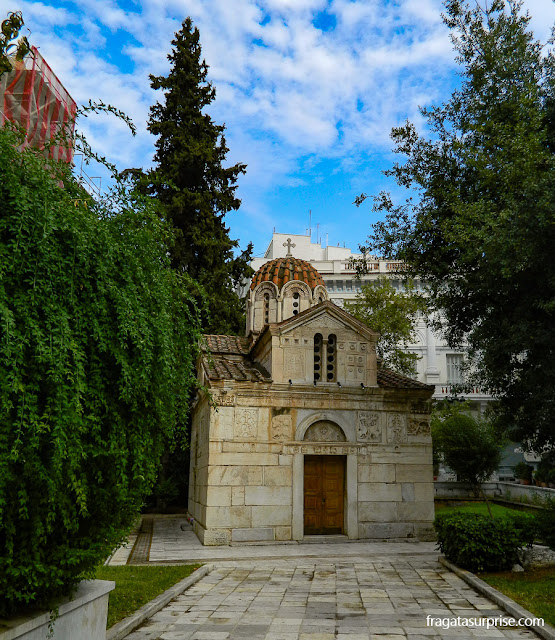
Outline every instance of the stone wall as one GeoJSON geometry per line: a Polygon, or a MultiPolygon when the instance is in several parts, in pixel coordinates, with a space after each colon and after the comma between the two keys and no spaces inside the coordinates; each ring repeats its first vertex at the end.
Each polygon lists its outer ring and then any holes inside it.
{"type": "MultiPolygon", "coordinates": [[[[549,498],[555,499],[555,489],[539,487],[530,485],[524,485],[513,482],[486,482],[480,486],[488,498],[502,498],[506,500],[518,502],[528,502],[532,504],[538,502],[542,502],[549,498]]],[[[466,483],[445,481],[447,482],[434,482],[434,494],[436,499],[463,499],[476,497],[471,486],[466,483]]]]}

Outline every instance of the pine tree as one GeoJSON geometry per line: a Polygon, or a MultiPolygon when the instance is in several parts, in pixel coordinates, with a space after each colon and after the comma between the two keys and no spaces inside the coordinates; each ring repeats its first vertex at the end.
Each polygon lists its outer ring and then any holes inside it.
{"type": "Polygon", "coordinates": [[[234,284],[252,273],[248,264],[252,250],[252,245],[235,259],[233,251],[239,243],[229,237],[229,231],[224,222],[225,214],[240,207],[240,201],[235,194],[238,175],[245,173],[246,165],[240,163],[227,168],[223,166],[228,150],[224,136],[225,126],[216,124],[205,111],[215,98],[215,89],[207,79],[208,67],[201,55],[198,30],[187,17],[172,43],[172,51],[168,57],[172,65],[168,76],[150,76],[152,88],[163,90],[165,99],[151,107],[148,128],[157,137],[154,169],[148,173],[148,190],[159,201],[162,215],[176,228],[176,239],[170,248],[172,265],[177,271],[186,272],[205,288],[210,316],[205,323],[205,331],[212,333],[241,333],[244,329],[243,305],[234,290],[234,284]]]}

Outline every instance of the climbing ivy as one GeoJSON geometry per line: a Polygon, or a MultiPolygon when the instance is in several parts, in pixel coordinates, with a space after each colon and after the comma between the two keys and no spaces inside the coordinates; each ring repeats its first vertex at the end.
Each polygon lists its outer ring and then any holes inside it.
{"type": "Polygon", "coordinates": [[[19,135],[8,128],[0,129],[0,594],[0,617],[10,615],[28,604],[43,606],[69,591],[121,542],[153,484],[164,447],[183,437],[200,334],[199,294],[193,281],[169,267],[167,251],[169,231],[150,207],[128,184],[118,183],[105,198],[96,202],[72,176],[67,165],[50,161],[31,149],[18,151],[19,135]]]}

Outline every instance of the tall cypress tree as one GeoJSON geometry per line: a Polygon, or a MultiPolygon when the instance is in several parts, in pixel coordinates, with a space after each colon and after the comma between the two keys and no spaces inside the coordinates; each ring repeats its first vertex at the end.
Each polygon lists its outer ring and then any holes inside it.
{"type": "Polygon", "coordinates": [[[240,163],[227,168],[223,166],[228,150],[224,136],[225,126],[216,124],[205,111],[215,98],[215,89],[207,79],[208,66],[202,58],[198,30],[187,17],[172,43],[172,51],[167,58],[172,62],[168,77],[150,75],[151,87],[164,91],[164,101],[151,107],[148,130],[159,138],[156,142],[155,167],[148,174],[149,190],[159,201],[162,213],[176,228],[176,238],[170,249],[172,264],[179,271],[184,271],[201,284],[206,292],[210,317],[203,328],[210,333],[241,333],[244,329],[243,305],[234,290],[234,285],[252,272],[248,264],[252,250],[252,244],[235,259],[233,252],[239,242],[231,239],[224,221],[225,214],[240,207],[240,201],[235,194],[238,176],[245,173],[246,165],[240,163]]]}

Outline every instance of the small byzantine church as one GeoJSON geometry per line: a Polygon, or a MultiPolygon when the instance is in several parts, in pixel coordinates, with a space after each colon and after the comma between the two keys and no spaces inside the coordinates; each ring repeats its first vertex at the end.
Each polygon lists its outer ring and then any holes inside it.
{"type": "Polygon", "coordinates": [[[189,504],[195,533],[204,545],[225,545],[235,542],[262,541],[301,541],[307,536],[342,534],[351,539],[433,539],[434,498],[430,425],[430,400],[434,388],[380,367],[375,348],[378,334],[330,301],[322,277],[310,263],[293,257],[289,243],[287,257],[268,261],[254,274],[247,299],[247,336],[206,335],[206,349],[199,361],[197,375],[203,390],[198,393],[193,410],[189,504]]]}

